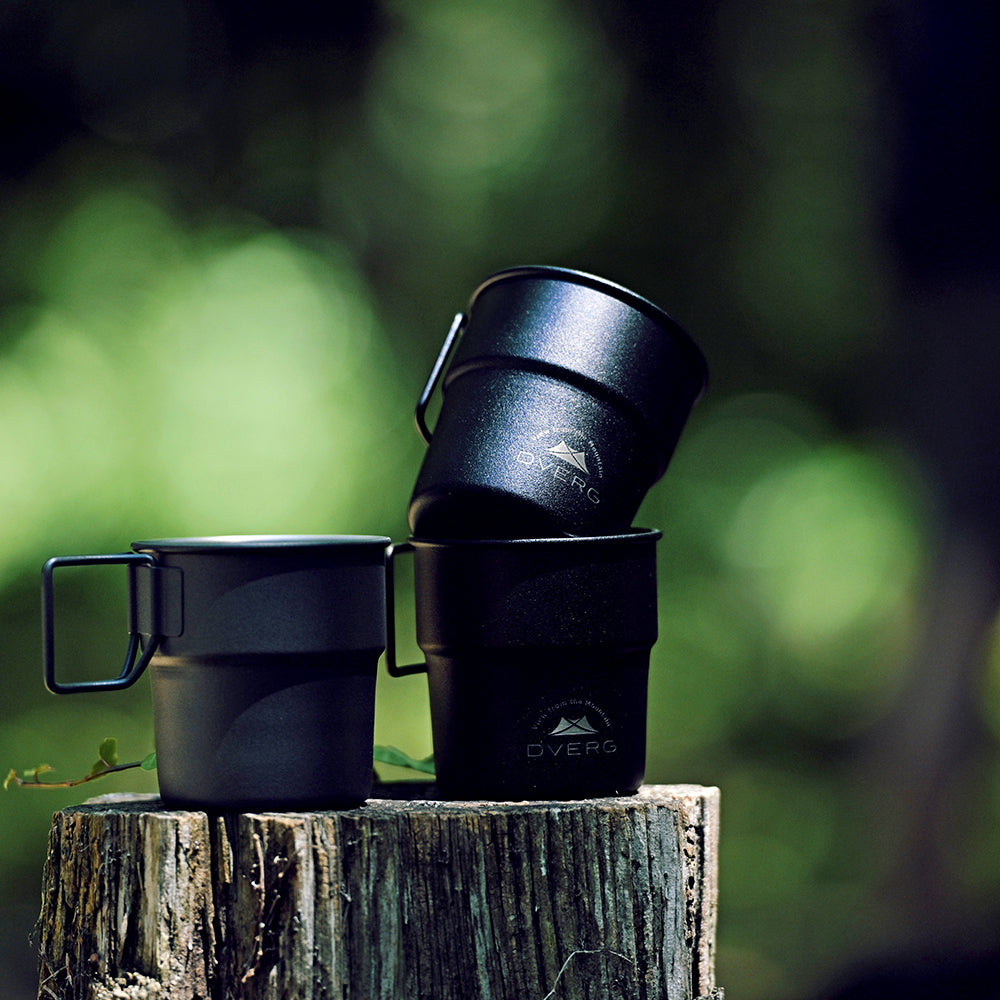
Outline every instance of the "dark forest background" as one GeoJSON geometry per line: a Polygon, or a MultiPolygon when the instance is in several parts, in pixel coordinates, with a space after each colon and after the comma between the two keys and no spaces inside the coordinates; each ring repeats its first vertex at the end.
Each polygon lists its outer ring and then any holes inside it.
{"type": "MultiPolygon", "coordinates": [[[[718,979],[732,999],[996,995],[1000,885],[1000,646],[997,636],[1000,305],[997,8],[982,1],[721,0],[705,4],[539,0],[416,0],[338,5],[202,0],[3,0],[0,20],[0,766],[23,768],[47,761],[62,778],[86,770],[105,735],[137,759],[152,748],[147,689],[55,700],[40,683],[38,570],[48,555],[124,550],[134,538],[248,532],[361,532],[406,537],[405,508],[422,453],[411,411],[451,318],[488,274],[515,264],[555,264],[597,273],[654,300],[690,331],[707,355],[713,377],[665,477],[651,492],[638,520],[660,529],[660,638],[652,658],[648,781],[719,784],[723,805],[718,979]]],[[[49,817],[107,784],[51,793],[10,788],[0,799],[0,993],[34,996],[31,943],[49,817]]],[[[123,597],[112,580],[88,576],[66,587],[66,656],[80,676],[118,668],[123,597]]],[[[380,680],[377,739],[423,757],[431,748],[421,680],[380,680]]],[[[125,775],[113,790],[155,789],[155,777],[125,775]]]]}

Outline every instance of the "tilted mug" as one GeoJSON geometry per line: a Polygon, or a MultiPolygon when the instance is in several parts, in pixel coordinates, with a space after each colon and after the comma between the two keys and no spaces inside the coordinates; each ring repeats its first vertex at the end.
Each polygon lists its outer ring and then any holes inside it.
{"type": "Polygon", "coordinates": [[[629,528],[648,489],[663,475],[692,408],[707,383],[707,364],[698,346],[668,314],[638,294],[593,275],[556,267],[517,267],[496,273],[475,289],[466,312],[456,315],[414,411],[418,427],[428,445],[411,497],[408,513],[411,534],[421,537],[540,537],[563,534],[600,534],[629,528]],[[426,415],[440,383],[440,410],[432,430],[426,415]]]}

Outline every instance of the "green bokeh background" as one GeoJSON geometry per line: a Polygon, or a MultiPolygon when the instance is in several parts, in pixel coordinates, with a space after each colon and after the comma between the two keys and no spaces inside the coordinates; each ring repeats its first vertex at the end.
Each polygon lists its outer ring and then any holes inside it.
{"type": "MultiPolygon", "coordinates": [[[[908,16],[890,4],[725,1],[702,6],[544,0],[384,2],[336,8],[290,3],[253,7],[205,0],[9,2],[0,13],[6,131],[0,230],[0,768],[53,765],[57,779],[86,772],[103,737],[117,736],[122,759],[140,759],[153,748],[147,679],[127,692],[55,698],[41,687],[38,570],[48,555],[123,551],[134,538],[243,533],[407,533],[406,506],[422,453],[411,410],[450,322],[477,284],[500,267],[536,262],[579,268],[624,284],[667,309],[704,347],[713,376],[666,475],[650,492],[636,523],[659,528],[660,637],[652,656],[647,781],[720,785],[723,805],[718,978],[734,1000],[822,997],[861,962],[887,972],[926,959],[960,977],[993,953],[1000,884],[1000,652],[996,649],[993,496],[968,470],[997,467],[992,382],[996,257],[962,229],[936,258],[892,213],[927,194],[911,165],[915,79],[967,94],[977,52],[975,24],[944,54],[935,47],[933,3],[908,16]],[[942,460],[949,433],[962,440],[961,461],[942,460]]],[[[66,792],[10,789],[0,797],[0,994],[34,996],[31,944],[50,812],[103,791],[155,790],[155,775],[135,771],[66,792]]],[[[78,678],[117,671],[124,648],[124,573],[68,570],[60,584],[60,661],[78,678]]],[[[420,758],[432,752],[424,679],[379,680],[376,738],[420,758]]],[[[979,195],[975,173],[942,195],[958,213],[979,195]]],[[[997,219],[994,186],[980,212],[997,219]]]]}

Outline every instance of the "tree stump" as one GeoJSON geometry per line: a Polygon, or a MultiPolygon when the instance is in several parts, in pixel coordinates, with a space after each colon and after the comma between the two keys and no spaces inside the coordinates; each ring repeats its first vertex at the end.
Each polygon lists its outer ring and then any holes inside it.
{"type": "Polygon", "coordinates": [[[37,936],[40,950],[39,998],[106,1000],[123,997],[290,1000],[417,1000],[599,1000],[687,1000],[713,990],[719,790],[682,785],[645,787],[635,796],[569,802],[473,803],[385,797],[346,811],[215,815],[166,809],[154,796],[105,796],[53,815],[37,936]]]}

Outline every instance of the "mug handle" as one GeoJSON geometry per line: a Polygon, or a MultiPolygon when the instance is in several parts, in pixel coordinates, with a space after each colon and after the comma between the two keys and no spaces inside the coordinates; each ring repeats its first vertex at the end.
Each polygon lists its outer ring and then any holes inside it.
{"type": "Polygon", "coordinates": [[[435,362],[416,406],[414,415],[418,430],[425,443],[430,444],[432,433],[426,424],[426,411],[435,388],[460,332],[466,321],[465,313],[459,313],[455,317],[435,362]]]}
{"type": "Polygon", "coordinates": [[[385,570],[387,615],[386,616],[386,668],[391,677],[401,677],[428,671],[426,663],[402,665],[396,663],[394,560],[396,555],[413,551],[413,545],[408,542],[389,545],[386,550],[386,561],[385,570]]]}
{"type": "MultiPolygon", "coordinates": [[[[161,634],[152,634],[143,644],[136,611],[134,566],[142,564],[155,568],[157,564],[151,555],[142,553],[122,553],[111,555],[53,557],[43,565],[42,576],[43,658],[45,687],[54,694],[66,694],[104,690],[117,690],[129,687],[140,677],[155,652],[161,638],[161,634]],[[102,680],[65,683],[56,680],[55,669],[54,589],[52,576],[58,566],[77,566],[90,564],[114,565],[119,564],[129,565],[129,643],[123,667],[118,677],[102,680]]],[[[150,592],[151,596],[156,592],[153,587],[150,592]]]]}

